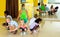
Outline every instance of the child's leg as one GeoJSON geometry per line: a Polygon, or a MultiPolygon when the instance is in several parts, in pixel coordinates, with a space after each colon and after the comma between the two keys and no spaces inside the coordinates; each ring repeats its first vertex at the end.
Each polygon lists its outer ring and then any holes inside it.
{"type": "Polygon", "coordinates": [[[27,26],[24,30],[25,31],[29,30],[28,29],[27,26]]]}
{"type": "Polygon", "coordinates": [[[12,31],[16,28],[13,26],[9,26],[10,32],[14,33],[16,30],[14,31],[12,31]]]}
{"type": "Polygon", "coordinates": [[[30,29],[31,33],[32,35],[34,31],[34,29],[30,29]]]}
{"type": "Polygon", "coordinates": [[[17,30],[13,31],[13,34],[16,34],[17,32],[17,30]]]}
{"type": "Polygon", "coordinates": [[[20,28],[22,33],[23,31],[24,33],[24,29],[22,28],[20,28]]]}
{"type": "Polygon", "coordinates": [[[17,32],[17,30],[13,31],[15,28],[14,26],[9,26],[10,30],[11,33],[16,34],[17,32]]]}
{"type": "Polygon", "coordinates": [[[39,25],[36,25],[36,29],[40,28],[39,27],[39,25]]]}

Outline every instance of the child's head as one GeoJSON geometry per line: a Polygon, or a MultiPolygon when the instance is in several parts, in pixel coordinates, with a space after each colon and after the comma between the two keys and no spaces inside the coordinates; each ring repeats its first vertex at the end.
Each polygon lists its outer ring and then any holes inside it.
{"type": "Polygon", "coordinates": [[[5,16],[10,15],[8,11],[4,11],[4,14],[5,16]]]}
{"type": "Polygon", "coordinates": [[[51,10],[53,7],[53,5],[51,5],[51,10]]]}
{"type": "Polygon", "coordinates": [[[36,14],[35,13],[34,18],[37,18],[39,16],[36,14]]]}
{"type": "Polygon", "coordinates": [[[42,21],[42,20],[43,19],[39,18],[34,21],[37,23],[38,23],[42,21]]]}
{"type": "Polygon", "coordinates": [[[56,6],[55,9],[58,9],[60,7],[56,6]]]}
{"type": "Polygon", "coordinates": [[[12,20],[9,18],[10,17],[6,18],[6,22],[8,23],[12,20]]]}
{"type": "Polygon", "coordinates": [[[8,26],[8,23],[3,23],[3,26],[8,26]]]}
{"type": "Polygon", "coordinates": [[[45,8],[47,6],[45,3],[45,8]]]}
{"type": "Polygon", "coordinates": [[[35,9],[38,11],[39,11],[39,9],[35,9]]]}
{"type": "Polygon", "coordinates": [[[22,8],[25,7],[25,4],[22,4],[22,8]]]}
{"type": "Polygon", "coordinates": [[[24,24],[24,20],[20,20],[20,24],[23,25],[24,24]]]}
{"type": "Polygon", "coordinates": [[[38,6],[40,6],[40,3],[38,3],[38,6]]]}

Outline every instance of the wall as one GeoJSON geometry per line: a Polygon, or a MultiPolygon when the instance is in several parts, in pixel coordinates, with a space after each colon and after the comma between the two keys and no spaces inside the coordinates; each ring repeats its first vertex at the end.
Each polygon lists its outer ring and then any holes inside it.
{"type": "Polygon", "coordinates": [[[47,4],[48,2],[48,0],[43,0],[44,4],[47,4]]]}
{"type": "Polygon", "coordinates": [[[4,12],[6,8],[6,0],[0,0],[0,17],[4,16],[4,12]]]}
{"type": "MultiPolygon", "coordinates": [[[[33,11],[34,8],[32,7],[37,6],[37,2],[39,1],[37,0],[34,1],[38,1],[36,2],[35,2],[32,0],[26,0],[27,4],[26,2],[26,7],[28,11],[29,18],[31,18],[33,16],[34,10],[33,11]],[[29,7],[29,8],[28,9],[28,7],[29,7]]],[[[6,0],[0,0],[0,16],[4,16],[4,12],[6,9],[6,0]]],[[[18,2],[19,5],[19,9],[18,7],[19,11],[21,9],[21,5],[20,0],[18,1],[19,3],[18,2]]],[[[47,3],[47,0],[44,0],[44,3],[47,3]]]]}

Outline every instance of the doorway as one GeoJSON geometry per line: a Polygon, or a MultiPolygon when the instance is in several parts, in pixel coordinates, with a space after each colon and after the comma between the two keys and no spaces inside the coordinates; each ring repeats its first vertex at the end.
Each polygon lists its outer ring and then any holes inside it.
{"type": "Polygon", "coordinates": [[[6,0],[6,10],[9,11],[10,15],[14,18],[17,18],[18,14],[18,0],[6,0]]]}

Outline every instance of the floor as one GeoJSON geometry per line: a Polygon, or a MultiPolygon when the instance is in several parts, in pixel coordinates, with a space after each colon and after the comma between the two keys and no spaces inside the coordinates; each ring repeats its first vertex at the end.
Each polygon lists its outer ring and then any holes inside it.
{"type": "Polygon", "coordinates": [[[6,21],[4,21],[5,19],[4,18],[0,18],[0,37],[60,37],[60,19],[57,18],[56,15],[52,15],[54,16],[43,16],[42,18],[43,20],[41,24],[40,25],[40,29],[39,33],[31,34],[28,32],[27,31],[25,35],[23,34],[22,34],[19,30],[17,34],[15,34],[15,35],[6,30],[6,28],[2,26],[2,23],[6,21]]]}

